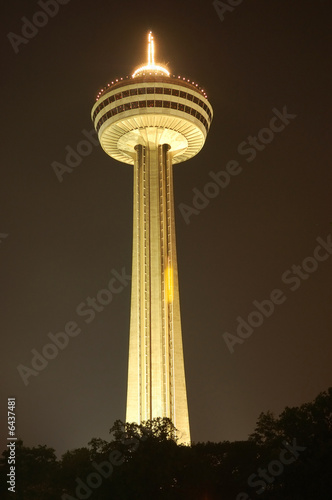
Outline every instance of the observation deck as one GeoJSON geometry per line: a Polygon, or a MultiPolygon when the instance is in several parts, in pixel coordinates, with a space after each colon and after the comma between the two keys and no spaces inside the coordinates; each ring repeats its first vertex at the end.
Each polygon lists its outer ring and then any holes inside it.
{"type": "Polygon", "coordinates": [[[168,70],[151,62],[146,65],[137,69],[133,75],[119,81],[113,82],[100,92],[92,109],[91,116],[102,147],[107,154],[118,161],[134,165],[135,151],[134,147],[140,144],[144,146],[153,145],[169,144],[173,164],[185,161],[196,155],[203,146],[213,118],[213,111],[204,91],[196,84],[178,76],[170,76],[168,70]]]}

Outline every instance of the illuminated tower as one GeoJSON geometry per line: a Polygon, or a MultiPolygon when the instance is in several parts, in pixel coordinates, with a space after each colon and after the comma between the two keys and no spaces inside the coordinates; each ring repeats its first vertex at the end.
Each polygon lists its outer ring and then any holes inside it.
{"type": "Polygon", "coordinates": [[[212,108],[203,89],[193,82],[179,76],[171,76],[168,70],[154,61],[154,41],[151,31],[148,36],[148,62],[136,70],[132,76],[115,80],[100,91],[92,110],[92,119],[102,147],[106,153],[115,159],[134,166],[132,283],[128,378],[126,422],[140,422],[157,417],[169,417],[179,431],[179,442],[190,443],[190,435],[183,355],[180,313],[174,213],[172,165],[189,159],[198,153],[203,146],[212,120],[212,108]]]}

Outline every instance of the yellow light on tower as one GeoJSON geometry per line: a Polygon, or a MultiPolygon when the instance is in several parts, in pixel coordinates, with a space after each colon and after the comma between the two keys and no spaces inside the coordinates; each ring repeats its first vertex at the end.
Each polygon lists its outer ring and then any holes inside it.
{"type": "Polygon", "coordinates": [[[170,266],[170,261],[168,258],[168,265],[166,275],[167,282],[166,285],[166,290],[168,304],[173,302],[173,269],[171,265],[170,266]]]}

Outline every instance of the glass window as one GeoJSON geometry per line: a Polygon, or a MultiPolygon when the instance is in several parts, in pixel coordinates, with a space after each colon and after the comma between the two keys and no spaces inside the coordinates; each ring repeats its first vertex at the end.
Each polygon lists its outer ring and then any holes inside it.
{"type": "Polygon", "coordinates": [[[124,98],[129,96],[129,90],[125,91],[122,92],[122,97],[124,98]]]}
{"type": "Polygon", "coordinates": [[[139,87],[138,92],[139,95],[144,94],[146,93],[146,89],[144,88],[140,88],[139,87]]]}
{"type": "Polygon", "coordinates": [[[155,106],[158,107],[162,107],[162,101],[160,100],[156,100],[155,102],[155,106]]]}
{"type": "Polygon", "coordinates": [[[175,102],[171,102],[171,108],[173,109],[177,109],[177,103],[175,102]]]}
{"type": "Polygon", "coordinates": [[[162,94],[163,92],[163,88],[161,87],[157,87],[156,86],[155,91],[157,94],[162,94]]]}
{"type": "Polygon", "coordinates": [[[154,92],[154,88],[153,87],[149,87],[148,89],[147,87],[147,93],[149,94],[153,94],[154,92]]]}
{"type": "Polygon", "coordinates": [[[171,89],[169,88],[164,88],[164,94],[169,94],[170,96],[171,92],[171,89]]]}
{"type": "Polygon", "coordinates": [[[180,91],[180,97],[185,99],[187,94],[185,93],[187,92],[180,91]]]}
{"type": "Polygon", "coordinates": [[[192,95],[188,93],[187,95],[187,99],[191,101],[193,100],[193,96],[192,95]]]}
{"type": "Polygon", "coordinates": [[[137,95],[137,89],[130,89],[130,95],[137,95]]]}
{"type": "Polygon", "coordinates": [[[132,105],[132,109],[138,108],[138,102],[133,102],[132,105]]]}
{"type": "Polygon", "coordinates": [[[168,108],[170,107],[170,102],[168,101],[163,101],[163,107],[168,108]]]}
{"type": "Polygon", "coordinates": [[[189,106],[185,106],[185,112],[190,114],[190,112],[191,108],[189,106]]]}
{"type": "Polygon", "coordinates": [[[191,112],[190,110],[191,115],[196,116],[196,110],[192,108],[191,107],[191,112]]]}
{"type": "Polygon", "coordinates": [[[193,100],[194,103],[198,104],[199,101],[197,97],[194,97],[193,100]]]}
{"type": "Polygon", "coordinates": [[[183,111],[184,109],[184,105],[183,104],[179,104],[178,107],[179,110],[183,111]]]}
{"type": "Polygon", "coordinates": [[[121,91],[120,93],[115,94],[115,99],[117,100],[121,99],[122,95],[121,91]]]}
{"type": "Polygon", "coordinates": [[[131,108],[131,104],[130,103],[126,103],[124,106],[125,111],[126,110],[130,110],[131,108]]]}
{"type": "Polygon", "coordinates": [[[172,95],[179,96],[179,90],[175,89],[172,89],[172,95]]]}
{"type": "Polygon", "coordinates": [[[139,101],[139,107],[141,108],[146,107],[146,101],[139,101]]]}
{"type": "Polygon", "coordinates": [[[115,98],[113,94],[109,99],[111,101],[109,102],[114,102],[115,98]]]}
{"type": "Polygon", "coordinates": [[[121,105],[117,107],[119,113],[123,111],[123,105],[121,105]]]}
{"type": "Polygon", "coordinates": [[[147,102],[147,106],[150,107],[154,107],[154,101],[152,100],[148,100],[147,102]]]}

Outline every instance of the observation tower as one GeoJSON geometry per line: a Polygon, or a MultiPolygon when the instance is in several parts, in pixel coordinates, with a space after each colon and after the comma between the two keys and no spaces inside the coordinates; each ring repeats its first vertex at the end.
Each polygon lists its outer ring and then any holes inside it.
{"type": "Polygon", "coordinates": [[[196,83],[180,76],[172,75],[164,65],[156,64],[154,58],[154,39],[151,31],[148,35],[148,62],[135,70],[132,76],[118,79],[110,83],[99,92],[92,110],[92,119],[103,149],[111,158],[134,166],[132,282],[126,420],[138,423],[157,417],[169,417],[178,430],[178,442],[190,444],[190,434],[182,341],[176,248],[172,165],[185,161],[196,155],[203,146],[212,120],[213,112],[204,90],[196,83]]]}

